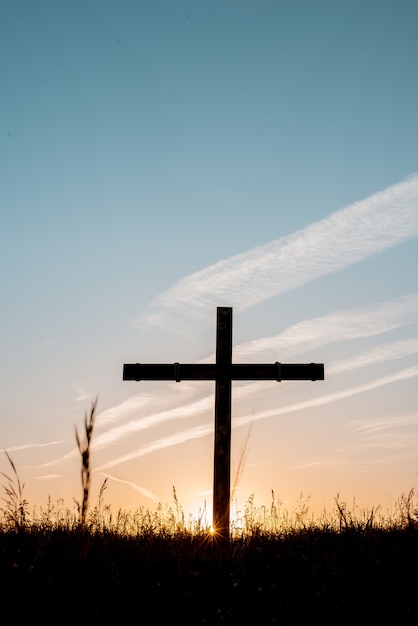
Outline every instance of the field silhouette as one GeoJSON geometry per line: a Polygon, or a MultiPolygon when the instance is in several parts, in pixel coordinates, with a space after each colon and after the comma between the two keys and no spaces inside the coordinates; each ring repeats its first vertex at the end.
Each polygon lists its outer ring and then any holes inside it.
{"type": "Polygon", "coordinates": [[[3,595],[3,616],[22,622],[38,620],[47,625],[61,622],[83,624],[113,624],[117,623],[202,625],[243,624],[346,624],[372,622],[418,624],[417,564],[418,560],[418,504],[413,490],[400,496],[392,513],[387,515],[379,509],[364,511],[349,508],[337,496],[334,511],[315,520],[309,514],[308,501],[302,501],[296,513],[288,514],[273,492],[270,506],[256,507],[254,496],[249,497],[241,516],[232,523],[229,542],[217,541],[204,510],[195,518],[184,514],[174,489],[172,506],[158,506],[156,510],[114,511],[105,501],[107,479],[102,483],[96,504],[90,506],[90,450],[96,404],[85,419],[85,437],[76,436],[82,462],[82,498],[69,509],[61,499],[54,503],[50,497],[45,507],[30,509],[13,458],[5,451],[11,471],[3,474],[3,505],[0,509],[0,582],[3,595]]]}

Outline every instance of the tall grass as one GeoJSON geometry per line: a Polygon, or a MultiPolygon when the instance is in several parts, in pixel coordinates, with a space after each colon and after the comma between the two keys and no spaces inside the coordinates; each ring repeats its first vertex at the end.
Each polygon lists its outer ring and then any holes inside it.
{"type": "MultiPolygon", "coordinates": [[[[174,538],[181,535],[200,536],[210,536],[211,524],[205,502],[196,515],[185,513],[173,485],[173,502],[164,504],[160,503],[152,511],[143,506],[127,510],[121,508],[115,511],[105,501],[105,492],[108,486],[108,478],[104,480],[98,491],[95,502],[91,503],[91,462],[90,451],[96,405],[94,404],[86,421],[86,438],[83,444],[78,438],[81,460],[82,503],[73,498],[73,507],[68,506],[61,497],[55,501],[49,496],[45,506],[30,506],[24,495],[24,485],[21,481],[15,463],[8,452],[4,450],[11,472],[0,472],[6,482],[3,486],[3,504],[0,508],[0,531],[16,530],[73,531],[81,527],[93,534],[110,533],[120,536],[161,536],[174,538]]],[[[282,537],[300,532],[314,531],[341,532],[349,530],[399,530],[418,527],[418,497],[413,488],[399,496],[391,510],[384,510],[379,506],[368,509],[360,508],[354,501],[350,507],[337,493],[334,508],[315,517],[310,510],[309,497],[301,494],[294,510],[290,511],[272,489],[270,505],[258,504],[254,494],[249,495],[241,510],[233,500],[231,506],[231,541],[241,541],[256,537],[282,537]]]]}
{"type": "Polygon", "coordinates": [[[75,432],[76,440],[81,456],[81,479],[83,492],[82,497],[82,502],[80,508],[80,524],[83,528],[86,524],[90,489],[91,476],[90,463],[90,454],[93,431],[96,413],[97,402],[97,398],[92,404],[89,416],[85,412],[84,427],[84,440],[82,441],[78,432],[77,427],[75,427],[75,432]]]}
{"type": "MultiPolygon", "coordinates": [[[[91,507],[91,450],[97,407],[97,399],[92,403],[89,413],[85,413],[83,439],[75,426],[76,443],[81,457],[81,477],[82,495],[81,502],[73,498],[74,508],[69,508],[61,498],[54,503],[49,495],[46,506],[31,508],[24,496],[24,485],[21,481],[15,464],[8,451],[4,450],[11,472],[0,472],[6,482],[3,486],[3,505],[0,509],[0,530],[47,529],[73,530],[80,527],[94,533],[112,533],[123,536],[156,535],[171,537],[181,534],[200,535],[210,535],[211,521],[208,517],[205,503],[197,515],[185,514],[178,499],[176,490],[173,485],[173,504],[157,505],[156,510],[149,510],[142,506],[133,511],[120,509],[115,512],[104,500],[108,479],[104,480],[99,490],[96,504],[91,507]]],[[[351,507],[337,495],[335,499],[335,508],[316,517],[310,511],[309,498],[301,494],[296,508],[290,512],[272,489],[270,505],[257,505],[254,494],[250,494],[241,511],[235,501],[231,499],[231,539],[240,540],[256,536],[283,536],[300,531],[321,530],[340,532],[345,530],[395,529],[415,528],[418,524],[418,500],[413,488],[399,497],[391,511],[385,511],[379,506],[361,510],[354,501],[351,507]]],[[[240,478],[248,444],[249,432],[244,441],[231,493],[233,497],[240,478]]]]}
{"type": "Polygon", "coordinates": [[[26,500],[23,496],[24,484],[21,483],[14,461],[6,450],[4,450],[6,456],[12,471],[12,477],[1,471],[2,476],[8,481],[3,487],[4,497],[2,498],[6,505],[3,509],[0,509],[3,518],[6,525],[13,527],[17,530],[24,528],[28,515],[28,504],[26,500]]]}
{"type": "Polygon", "coordinates": [[[396,509],[396,517],[380,515],[377,511],[350,509],[338,498],[333,513],[315,521],[307,511],[308,499],[302,497],[298,513],[288,513],[272,492],[271,506],[257,506],[253,495],[249,498],[242,512],[235,516],[231,541],[220,553],[205,521],[185,516],[174,489],[172,506],[158,506],[156,510],[113,511],[104,502],[105,489],[100,489],[96,503],[93,495],[80,533],[80,508],[68,509],[62,501],[49,501],[44,509],[25,510],[24,521],[12,490],[12,507],[7,504],[0,514],[0,585],[5,599],[3,615],[22,623],[38,620],[45,626],[54,624],[64,616],[65,622],[88,626],[131,622],[158,625],[180,623],[184,626],[208,625],[213,626],[248,624],[295,625],[374,623],[417,624],[418,620],[417,578],[415,570],[418,559],[417,503],[413,491],[400,497],[396,509]],[[15,597],[25,598],[19,605],[5,601],[15,597]]]}
{"type": "MultiPolygon", "coordinates": [[[[8,451],[4,451],[11,472],[0,472],[4,479],[2,500],[5,504],[0,509],[0,530],[10,529],[21,530],[26,528],[61,529],[71,530],[80,526],[94,533],[104,532],[130,536],[155,533],[159,535],[170,536],[187,533],[199,535],[210,534],[211,520],[207,517],[206,502],[196,516],[184,513],[173,485],[173,504],[160,504],[152,511],[141,506],[133,511],[120,509],[114,513],[110,504],[105,504],[105,492],[108,486],[108,478],[104,480],[99,490],[96,504],[91,507],[91,451],[98,401],[97,397],[91,405],[89,413],[85,413],[83,438],[75,426],[75,437],[81,460],[81,477],[82,495],[81,502],[73,498],[74,508],[68,508],[61,498],[54,502],[50,496],[45,507],[30,507],[24,496],[24,485],[21,481],[15,464],[8,451]]],[[[379,506],[361,510],[354,501],[350,508],[337,494],[335,500],[335,508],[330,511],[323,511],[318,517],[314,517],[310,510],[309,496],[301,495],[294,511],[289,511],[272,489],[270,505],[257,505],[254,493],[250,495],[241,510],[233,499],[242,471],[248,447],[249,431],[243,442],[231,494],[231,538],[241,540],[247,537],[262,536],[281,536],[299,531],[323,530],[339,532],[350,529],[401,529],[415,527],[418,523],[418,500],[414,490],[401,494],[391,511],[385,511],[379,506]]]]}
{"type": "MultiPolygon", "coordinates": [[[[257,623],[262,624],[313,624],[391,623],[418,624],[418,609],[416,564],[418,560],[418,501],[413,488],[399,497],[392,510],[384,512],[380,507],[361,509],[354,503],[350,506],[337,495],[334,508],[315,518],[311,512],[309,497],[301,495],[295,510],[289,511],[272,489],[270,505],[259,505],[251,494],[241,510],[234,500],[231,504],[231,541],[219,551],[212,534],[205,504],[195,517],[184,512],[174,486],[172,504],[159,505],[153,511],[143,508],[114,511],[105,501],[107,478],[95,494],[91,480],[92,466],[91,449],[97,400],[84,420],[84,439],[76,432],[76,439],[81,458],[82,499],[68,508],[60,498],[55,503],[50,496],[45,506],[31,508],[24,496],[24,488],[12,456],[5,450],[9,471],[1,472],[5,481],[0,512],[0,585],[5,599],[16,597],[24,598],[20,605],[4,602],[3,617],[25,622],[39,619],[44,625],[55,624],[60,617],[51,605],[63,607],[66,622],[87,626],[143,621],[150,625],[180,623],[185,626],[257,623]]],[[[236,484],[243,464],[238,466],[236,484]]]]}

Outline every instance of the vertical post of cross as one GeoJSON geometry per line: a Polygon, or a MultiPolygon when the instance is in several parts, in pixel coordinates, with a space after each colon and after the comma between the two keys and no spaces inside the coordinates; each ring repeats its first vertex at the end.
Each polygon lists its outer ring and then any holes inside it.
{"type": "Polygon", "coordinates": [[[221,540],[229,540],[230,504],[230,466],[231,444],[231,403],[232,387],[231,376],[232,354],[232,307],[217,307],[216,373],[215,396],[214,470],[213,499],[213,528],[217,538],[221,540]]]}

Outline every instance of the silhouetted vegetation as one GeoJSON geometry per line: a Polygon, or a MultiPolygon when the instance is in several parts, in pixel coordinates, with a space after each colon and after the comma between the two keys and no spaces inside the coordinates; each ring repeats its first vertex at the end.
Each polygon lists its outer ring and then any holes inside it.
{"type": "Polygon", "coordinates": [[[298,624],[371,622],[417,623],[418,606],[416,565],[418,561],[418,532],[415,525],[382,527],[351,525],[340,530],[324,527],[311,527],[283,533],[264,533],[261,529],[232,539],[229,545],[217,551],[216,540],[207,532],[194,532],[179,528],[156,527],[147,523],[134,534],[127,534],[116,527],[110,530],[93,523],[87,531],[64,517],[60,526],[46,518],[38,523],[15,528],[2,525],[0,548],[0,581],[4,598],[22,598],[14,610],[22,622],[36,618],[46,625],[61,620],[63,614],[69,624],[110,624],[124,621],[151,624],[298,624]]]}
{"type": "Polygon", "coordinates": [[[314,521],[309,512],[309,499],[301,498],[299,508],[290,516],[273,494],[270,506],[256,507],[253,495],[249,498],[242,513],[234,517],[229,545],[219,545],[211,533],[205,509],[195,518],[184,515],[173,487],[173,507],[160,506],[153,512],[141,508],[128,512],[120,510],[115,514],[104,501],[106,481],[101,485],[97,503],[89,507],[89,453],[93,412],[86,421],[86,445],[77,438],[82,459],[82,500],[69,509],[61,499],[54,504],[50,498],[45,508],[30,510],[12,458],[6,453],[11,471],[3,474],[3,506],[0,510],[0,582],[3,595],[3,616],[21,622],[37,620],[41,623],[111,624],[124,623],[203,625],[241,624],[327,624],[380,623],[418,624],[417,565],[418,561],[418,508],[414,492],[402,495],[390,515],[377,510],[360,511],[354,505],[351,510],[337,496],[334,511],[314,521]]]}

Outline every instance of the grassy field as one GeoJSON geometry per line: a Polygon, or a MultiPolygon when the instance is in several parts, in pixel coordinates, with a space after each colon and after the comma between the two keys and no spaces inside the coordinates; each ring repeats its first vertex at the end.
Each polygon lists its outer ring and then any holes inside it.
{"type": "Polygon", "coordinates": [[[273,495],[269,507],[255,507],[253,496],[249,498],[240,519],[234,520],[229,543],[219,543],[206,522],[205,511],[196,520],[184,515],[173,488],[173,505],[152,512],[139,508],[136,512],[113,511],[105,502],[106,480],[100,490],[97,503],[90,506],[90,445],[95,415],[93,410],[85,422],[85,439],[77,438],[82,461],[82,498],[70,509],[61,500],[32,511],[25,499],[17,470],[9,454],[10,473],[3,473],[3,505],[0,509],[0,580],[3,602],[2,617],[21,624],[38,620],[43,624],[178,624],[189,625],[255,624],[259,625],[308,624],[418,624],[418,508],[413,490],[400,497],[394,513],[389,516],[377,511],[350,510],[336,497],[334,512],[314,521],[305,502],[293,515],[288,515],[273,495]]]}
{"type": "Polygon", "coordinates": [[[228,545],[218,546],[209,531],[192,532],[177,524],[171,528],[163,523],[157,525],[145,516],[141,527],[141,514],[128,520],[121,514],[108,529],[97,519],[83,527],[70,514],[63,511],[61,519],[54,522],[46,515],[38,521],[13,527],[3,520],[0,538],[0,581],[5,612],[21,623],[38,618],[42,624],[63,623],[96,624],[132,623],[157,624],[318,624],[380,623],[418,624],[418,530],[414,523],[383,527],[355,524],[340,529],[313,526],[273,533],[259,528],[232,538],[228,545]]]}

